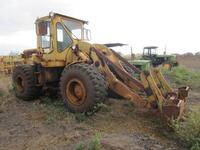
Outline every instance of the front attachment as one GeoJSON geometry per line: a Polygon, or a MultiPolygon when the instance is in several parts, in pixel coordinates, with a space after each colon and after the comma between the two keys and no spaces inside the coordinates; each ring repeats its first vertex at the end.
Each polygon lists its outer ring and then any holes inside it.
{"type": "Polygon", "coordinates": [[[186,109],[186,104],[187,100],[186,99],[188,95],[189,87],[182,87],[180,88],[179,88],[177,93],[169,93],[167,98],[163,105],[162,111],[164,116],[169,119],[171,119],[171,118],[179,120],[183,118],[184,117],[184,113],[186,109]]]}
{"type": "Polygon", "coordinates": [[[175,91],[173,90],[165,79],[161,72],[157,69],[153,69],[149,71],[151,72],[143,73],[141,75],[141,79],[143,83],[144,86],[145,84],[145,89],[151,89],[152,93],[151,91],[152,94],[148,94],[148,92],[146,92],[148,96],[148,100],[151,104],[151,107],[155,102],[156,101],[158,105],[158,108],[163,116],[166,118],[171,119],[171,118],[179,120],[179,119],[183,118],[185,110],[186,110],[186,104],[187,100],[186,100],[188,95],[189,87],[183,87],[179,88],[177,92],[173,92],[175,91]]]}
{"type": "Polygon", "coordinates": [[[183,87],[178,89],[178,92],[176,92],[171,88],[169,84],[165,79],[159,69],[153,68],[149,71],[143,72],[137,68],[133,65],[129,64],[124,58],[114,51],[105,47],[100,47],[92,47],[91,50],[97,57],[96,62],[101,62],[99,66],[101,71],[105,76],[106,80],[108,83],[109,88],[121,96],[132,101],[135,104],[139,106],[154,109],[158,109],[162,115],[163,115],[167,118],[181,119],[183,115],[185,110],[186,100],[188,93],[189,87],[183,87]],[[130,71],[127,70],[124,65],[130,69],[130,71]],[[139,78],[133,75],[139,74],[139,78]]]}

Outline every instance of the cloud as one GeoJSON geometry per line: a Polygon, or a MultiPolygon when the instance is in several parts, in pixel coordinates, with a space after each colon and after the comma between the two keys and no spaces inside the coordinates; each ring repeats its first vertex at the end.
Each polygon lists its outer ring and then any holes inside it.
{"type": "Polygon", "coordinates": [[[27,30],[34,29],[34,22],[37,17],[47,15],[50,11],[55,10],[62,10],[59,8],[63,7],[64,10],[65,8],[65,13],[70,11],[70,4],[64,3],[62,1],[48,0],[7,0],[1,2],[0,11],[0,16],[1,20],[0,27],[0,35],[9,34],[18,31],[23,30],[27,30]]]}
{"type": "Polygon", "coordinates": [[[143,46],[152,45],[157,45],[164,49],[165,44],[170,52],[178,52],[183,53],[187,51],[199,51],[200,47],[199,43],[200,27],[200,21],[198,20],[200,12],[198,0],[193,0],[189,1],[185,0],[140,0],[117,0],[73,0],[7,0],[1,2],[0,9],[0,16],[1,20],[0,27],[0,50],[5,50],[20,49],[36,47],[35,40],[35,27],[34,22],[37,17],[47,15],[51,11],[57,12],[89,21],[93,39],[94,42],[102,43],[115,42],[122,42],[131,44],[135,52],[141,52],[143,46]]]}
{"type": "Polygon", "coordinates": [[[21,52],[25,49],[31,48],[35,48],[36,46],[36,35],[35,31],[31,30],[22,30],[24,31],[19,31],[12,33],[11,33],[8,35],[0,36],[0,54],[4,54],[3,55],[11,53],[9,52],[11,51],[16,51],[21,52]]]}
{"type": "Polygon", "coordinates": [[[34,23],[37,17],[47,15],[51,11],[56,11],[66,13],[70,13],[70,8],[71,4],[68,2],[57,0],[58,1],[50,0],[40,0],[42,1],[36,0],[7,0],[1,2],[0,11],[0,16],[1,20],[0,27],[0,54],[9,54],[11,50],[23,51],[23,49],[32,48],[36,47],[36,42],[35,25],[34,23]],[[63,9],[59,8],[63,7],[63,9]]]}

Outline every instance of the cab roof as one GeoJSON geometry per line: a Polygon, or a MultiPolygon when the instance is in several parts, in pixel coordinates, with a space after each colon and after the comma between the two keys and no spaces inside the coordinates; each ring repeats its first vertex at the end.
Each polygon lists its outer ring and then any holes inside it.
{"type": "Polygon", "coordinates": [[[159,47],[155,46],[148,46],[144,47],[144,49],[157,49],[159,47]]]}
{"type": "Polygon", "coordinates": [[[69,16],[57,13],[51,12],[50,12],[48,16],[41,17],[36,20],[36,22],[41,22],[39,21],[50,19],[51,17],[58,16],[70,19],[78,21],[83,23],[84,24],[88,24],[88,21],[83,20],[79,19],[69,16]]]}

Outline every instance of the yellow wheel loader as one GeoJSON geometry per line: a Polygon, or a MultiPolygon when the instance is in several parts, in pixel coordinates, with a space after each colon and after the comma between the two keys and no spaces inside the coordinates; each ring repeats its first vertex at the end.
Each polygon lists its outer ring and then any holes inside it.
{"type": "Polygon", "coordinates": [[[26,64],[15,67],[12,75],[16,96],[24,100],[32,100],[40,96],[42,89],[52,87],[59,88],[63,100],[70,111],[75,112],[84,112],[92,110],[97,103],[105,101],[107,97],[107,91],[111,91],[131,101],[136,105],[140,107],[144,107],[148,109],[157,110],[167,118],[172,118],[179,119],[183,116],[185,109],[189,87],[181,87],[176,91],[171,88],[158,69],[153,69],[149,71],[143,72],[134,66],[130,64],[121,56],[110,48],[105,45],[99,44],[93,44],[89,43],[90,31],[84,27],[89,22],[56,13],[51,13],[47,16],[36,19],[37,49],[26,50],[22,55],[26,64]],[[134,74],[138,74],[138,78],[134,78],[134,74]]]}

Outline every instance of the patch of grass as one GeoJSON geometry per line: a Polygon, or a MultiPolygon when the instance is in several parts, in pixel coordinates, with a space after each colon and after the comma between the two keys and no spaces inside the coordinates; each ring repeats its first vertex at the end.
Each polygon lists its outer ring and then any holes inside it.
{"type": "Polygon", "coordinates": [[[96,133],[98,134],[94,134],[96,135],[94,136],[88,141],[78,143],[75,147],[75,150],[85,150],[83,149],[92,150],[101,150],[102,149],[101,140],[101,134],[100,133],[96,133]]]}
{"type": "Polygon", "coordinates": [[[109,112],[111,111],[111,108],[107,105],[103,103],[98,103],[96,107],[97,107],[98,111],[99,110],[101,109],[102,111],[109,112]]]}
{"type": "Polygon", "coordinates": [[[190,86],[190,87],[195,89],[198,88],[199,90],[200,86],[200,71],[198,71],[192,70],[183,66],[180,66],[172,68],[172,70],[164,70],[164,69],[162,70],[163,74],[169,78],[171,82],[177,84],[177,85],[186,86],[184,85],[190,86]]]}
{"type": "Polygon", "coordinates": [[[182,147],[193,150],[200,150],[200,110],[200,106],[196,106],[195,109],[193,106],[188,114],[187,118],[183,121],[172,120],[171,122],[166,122],[166,120],[161,120],[161,118],[148,118],[146,123],[162,136],[175,141],[182,147]]]}
{"type": "Polygon", "coordinates": [[[93,136],[93,140],[92,138],[91,141],[90,141],[88,150],[101,150],[102,149],[101,140],[101,135],[100,134],[96,134],[94,138],[93,136]]]}
{"type": "Polygon", "coordinates": [[[102,103],[97,104],[92,111],[88,112],[78,113],[72,114],[68,112],[67,111],[66,107],[63,102],[59,100],[54,98],[44,97],[42,100],[42,102],[44,106],[44,111],[47,115],[46,120],[47,123],[52,123],[56,121],[57,120],[66,120],[66,121],[70,118],[74,118],[78,121],[81,122],[85,121],[88,117],[93,115],[93,114],[101,109],[105,111],[109,111],[109,110],[108,106],[102,103]]]}
{"type": "Polygon", "coordinates": [[[83,112],[84,113],[75,113],[75,118],[78,122],[82,122],[86,120],[88,116],[87,117],[87,113],[83,112]]]}
{"type": "Polygon", "coordinates": [[[15,89],[14,86],[14,84],[10,83],[8,86],[8,91],[9,93],[13,93],[15,89]]]}
{"type": "Polygon", "coordinates": [[[46,114],[46,122],[49,124],[54,122],[58,120],[63,120],[67,121],[71,116],[70,115],[67,111],[65,106],[62,101],[61,101],[58,99],[53,99],[46,97],[42,99],[44,107],[44,111],[46,114]]]}
{"type": "Polygon", "coordinates": [[[80,143],[76,145],[75,150],[84,150],[85,146],[83,143],[80,143]]]}
{"type": "Polygon", "coordinates": [[[98,103],[93,109],[92,111],[80,113],[76,113],[75,116],[76,120],[80,122],[81,122],[85,121],[88,117],[93,115],[95,113],[100,110],[108,112],[109,110],[110,112],[110,109],[107,105],[102,103],[98,103]]]}
{"type": "Polygon", "coordinates": [[[172,124],[173,129],[175,130],[176,138],[186,144],[186,146],[190,147],[191,150],[200,150],[200,108],[195,108],[197,109],[192,109],[192,110],[189,114],[188,118],[183,122],[178,122],[174,121],[172,124]]]}
{"type": "Polygon", "coordinates": [[[4,95],[2,90],[0,88],[0,97],[4,97],[2,96],[4,95]]]}

